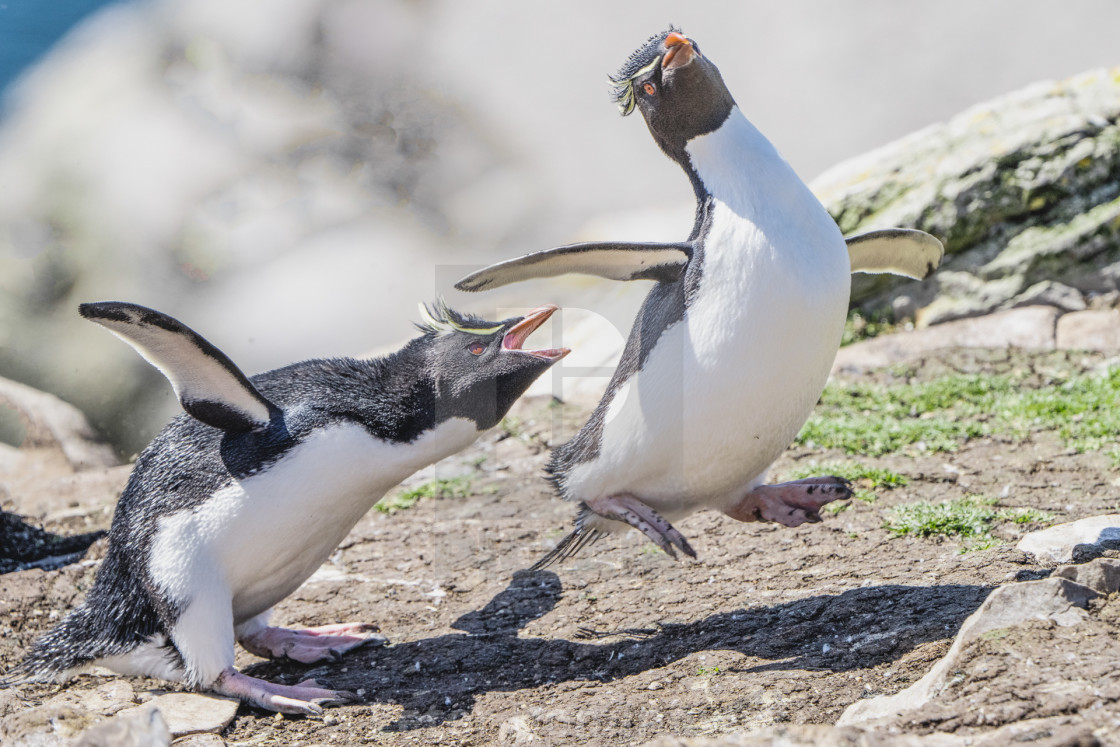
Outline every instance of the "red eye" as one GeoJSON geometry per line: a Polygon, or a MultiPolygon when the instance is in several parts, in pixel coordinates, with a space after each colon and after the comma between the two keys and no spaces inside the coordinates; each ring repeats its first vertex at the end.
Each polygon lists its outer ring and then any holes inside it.
{"type": "Polygon", "coordinates": [[[647,82],[643,85],[643,89],[647,95],[654,95],[656,91],[656,88],[652,82],[647,82]]]}
{"type": "Polygon", "coordinates": [[[468,350],[474,355],[480,355],[486,350],[486,346],[480,342],[473,342],[468,346],[468,350]]]}

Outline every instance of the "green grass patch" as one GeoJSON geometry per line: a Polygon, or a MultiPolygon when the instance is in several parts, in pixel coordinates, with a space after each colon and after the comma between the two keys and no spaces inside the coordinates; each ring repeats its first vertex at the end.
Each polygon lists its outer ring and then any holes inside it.
{"type": "Polygon", "coordinates": [[[970,374],[952,375],[926,382],[881,386],[857,382],[830,385],[796,440],[802,444],[841,449],[850,454],[876,456],[909,448],[937,452],[952,452],[969,439],[996,434],[1021,442],[1034,430],[1055,430],[1065,444],[1079,451],[1097,450],[1114,443],[1120,430],[1120,367],[1103,374],[1074,374],[1043,388],[1031,389],[1022,386],[1022,376],[970,374]]]}
{"type": "Polygon", "coordinates": [[[421,499],[464,498],[470,496],[472,482],[469,477],[463,476],[454,478],[432,480],[413,488],[385,496],[373,508],[384,513],[390,513],[411,508],[421,499]]]}
{"type": "Polygon", "coordinates": [[[895,535],[915,535],[923,537],[938,535],[973,537],[986,535],[997,516],[991,507],[978,503],[974,498],[968,497],[934,504],[924,501],[899,506],[889,510],[883,526],[895,535]]]}
{"type": "Polygon", "coordinates": [[[897,536],[911,535],[926,537],[939,535],[974,539],[966,545],[963,551],[987,549],[999,543],[991,534],[992,527],[998,522],[1045,524],[1055,519],[1052,514],[1030,508],[995,508],[995,499],[986,499],[981,496],[970,495],[963,498],[937,503],[922,501],[896,507],[888,511],[883,526],[897,536]]]}
{"type": "Polygon", "coordinates": [[[513,438],[519,438],[524,434],[525,428],[524,422],[520,417],[514,416],[507,416],[500,421],[499,426],[500,430],[504,433],[506,437],[513,438]]]}

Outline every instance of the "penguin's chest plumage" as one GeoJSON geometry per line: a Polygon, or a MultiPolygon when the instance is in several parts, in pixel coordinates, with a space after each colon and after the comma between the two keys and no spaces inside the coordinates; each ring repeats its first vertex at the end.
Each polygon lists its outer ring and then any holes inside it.
{"type": "Polygon", "coordinates": [[[689,146],[694,165],[713,198],[698,285],[681,318],[662,333],[640,370],[633,372],[610,404],[596,460],[574,466],[568,477],[569,495],[585,500],[628,492],[669,517],[706,505],[716,506],[757,482],[802,426],[823,388],[842,333],[850,287],[847,249],[835,222],[776,152],[736,110],[724,127],[689,146]],[[765,184],[765,193],[751,187],[765,184]]]}
{"type": "Polygon", "coordinates": [[[417,470],[466,446],[479,435],[473,422],[452,418],[407,444],[380,440],[356,423],[339,423],[316,430],[268,468],[223,487],[199,506],[160,518],[152,546],[151,565],[153,579],[170,599],[184,605],[218,587],[232,595],[235,624],[260,614],[290,594],[320,566],[363,514],[392,487],[417,470]]]}

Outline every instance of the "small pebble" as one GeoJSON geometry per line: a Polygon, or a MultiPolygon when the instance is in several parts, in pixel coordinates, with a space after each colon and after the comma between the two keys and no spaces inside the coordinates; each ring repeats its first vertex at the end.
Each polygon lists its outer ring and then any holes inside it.
{"type": "Polygon", "coordinates": [[[648,690],[657,690],[662,689],[663,685],[660,681],[652,681],[648,686],[648,690]]]}

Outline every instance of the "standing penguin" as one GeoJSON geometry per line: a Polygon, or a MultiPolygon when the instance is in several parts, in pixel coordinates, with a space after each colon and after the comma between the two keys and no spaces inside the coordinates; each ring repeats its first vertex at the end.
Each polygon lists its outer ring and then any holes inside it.
{"type": "Polygon", "coordinates": [[[676,243],[588,243],[562,247],[499,263],[464,278],[456,287],[473,292],[531,278],[579,272],[620,280],[648,279],[657,281],[642,305],[615,372],[601,401],[576,437],[553,452],[550,475],[562,497],[582,503],[575,530],[534,567],[539,568],[570,555],[601,534],[629,524],[675,558],[674,546],[693,557],[695,551],[670,522],[702,508],[713,508],[741,521],[774,521],[790,527],[819,519],[818,510],[829,501],[851,495],[847,481],[836,477],[811,478],[775,485],[762,484],[768,468],[797,434],[821,394],[840,342],[849,302],[851,271],[886,272],[921,278],[941,261],[942,244],[924,232],[899,229],[869,233],[846,242],[830,215],[770,143],[741,113],[715,65],[676,28],[650,38],[611,79],[623,116],[638,108],[659,148],[686,171],[697,200],[695,224],[687,241],[676,243]]]}
{"type": "Polygon", "coordinates": [[[375,626],[361,623],[292,630],[267,626],[270,609],[307,580],[378,498],[410,474],[466,447],[498,422],[522,393],[568,349],[522,350],[525,339],[558,309],[550,305],[502,322],[488,322],[454,312],[441,303],[425,312],[423,334],[392,355],[372,360],[342,359],[311,360],[247,378],[221,351],[175,319],[140,305],[109,302],[81,305],[81,314],[123,338],[170,380],[186,413],[173,420],[140,455],[114,514],[106,557],[84,602],[34,644],[28,656],[0,681],[4,687],[27,681],[61,681],[90,666],[101,665],[118,672],[163,678],[240,699],[262,708],[289,713],[320,714],[322,705],[354,700],[356,696],[306,682],[287,687],[248,676],[234,669],[234,642],[263,657],[286,657],[305,663],[337,659],[341,653],[374,639],[375,626]]]}

